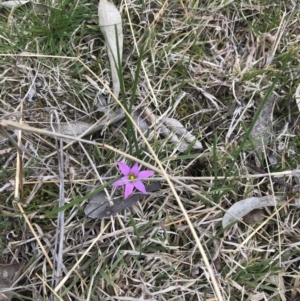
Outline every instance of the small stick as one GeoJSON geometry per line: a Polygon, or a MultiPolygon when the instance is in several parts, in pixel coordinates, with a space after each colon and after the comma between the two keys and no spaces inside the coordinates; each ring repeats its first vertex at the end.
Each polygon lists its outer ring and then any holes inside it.
{"type": "MultiPolygon", "coordinates": [[[[288,183],[287,183],[280,179],[273,176],[271,176],[271,179],[276,183],[287,188],[287,189],[292,191],[294,190],[294,186],[288,183]]],[[[254,170],[255,171],[262,174],[266,173],[266,171],[258,167],[257,166],[250,163],[246,163],[245,166],[247,166],[254,170]]]]}

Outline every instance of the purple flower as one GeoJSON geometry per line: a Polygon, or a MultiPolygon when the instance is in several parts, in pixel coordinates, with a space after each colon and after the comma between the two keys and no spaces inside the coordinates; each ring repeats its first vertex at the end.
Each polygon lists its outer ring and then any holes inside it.
{"type": "Polygon", "coordinates": [[[139,167],[137,162],[130,168],[129,166],[122,162],[117,162],[118,166],[120,170],[124,176],[112,184],[112,186],[116,187],[125,185],[125,199],[129,197],[129,196],[133,191],[134,188],[143,193],[146,193],[146,189],[143,183],[142,184],[142,180],[147,178],[153,175],[154,171],[149,170],[139,171],[139,167]]]}

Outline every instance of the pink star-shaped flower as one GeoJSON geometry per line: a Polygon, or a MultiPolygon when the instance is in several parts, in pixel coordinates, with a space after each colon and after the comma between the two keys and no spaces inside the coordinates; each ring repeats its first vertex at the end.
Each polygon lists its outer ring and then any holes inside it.
{"type": "Polygon", "coordinates": [[[122,162],[117,162],[118,166],[120,170],[124,176],[112,184],[112,186],[116,187],[125,185],[125,199],[128,198],[133,191],[134,188],[143,193],[146,193],[146,189],[144,183],[143,185],[142,180],[147,178],[153,175],[154,171],[149,170],[139,171],[139,167],[137,162],[130,168],[129,166],[122,162]]]}

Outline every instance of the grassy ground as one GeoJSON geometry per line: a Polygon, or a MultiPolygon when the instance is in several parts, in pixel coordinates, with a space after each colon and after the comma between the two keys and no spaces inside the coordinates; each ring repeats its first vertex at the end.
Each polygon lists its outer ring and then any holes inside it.
{"type": "MultiPolygon", "coordinates": [[[[299,272],[300,256],[299,209],[286,206],[277,211],[272,207],[262,210],[263,221],[249,224],[239,222],[224,230],[221,222],[225,212],[236,202],[252,196],[283,195],[292,198],[297,196],[298,177],[296,171],[300,163],[299,111],[294,95],[300,81],[300,7],[298,1],[239,0],[235,1],[183,1],[119,0],[114,2],[121,11],[124,27],[124,53],[122,73],[124,81],[123,101],[135,94],[134,105],[145,104],[158,116],[168,112],[168,117],[175,117],[203,143],[203,150],[188,150],[183,153],[176,152],[175,146],[162,137],[150,141],[151,147],[173,182],[170,186],[162,172],[155,175],[161,182],[162,188],[131,208],[109,218],[92,220],[84,215],[88,192],[120,176],[115,162],[125,159],[130,166],[135,161],[126,159],[129,153],[158,168],[152,152],[139,140],[138,150],[128,144],[134,140],[126,122],[115,124],[86,138],[86,142],[77,142],[60,152],[59,141],[32,131],[14,132],[4,127],[11,140],[1,136],[0,169],[0,264],[20,262],[24,265],[13,290],[18,300],[219,300],[299,300],[300,292],[299,272]],[[260,152],[251,132],[270,97],[274,97],[274,105],[268,114],[273,130],[260,152]],[[287,185],[279,185],[270,181],[270,177],[261,177],[245,164],[256,165],[268,173],[281,172],[281,179],[287,185]],[[144,53],[140,59],[134,47],[134,38],[144,53]],[[201,254],[192,232],[199,238],[205,255],[201,254]],[[88,142],[92,140],[109,146],[105,147],[88,142]],[[136,71],[140,61],[142,65],[137,78],[136,71]],[[67,206],[57,210],[63,200],[67,206]],[[187,224],[186,212],[193,226],[187,224]],[[209,268],[213,273],[213,278],[209,276],[209,268]],[[173,180],[181,180],[182,186],[173,180]]],[[[16,122],[23,115],[23,123],[39,129],[45,128],[58,118],[62,122],[78,121],[94,123],[104,116],[97,108],[97,101],[109,95],[102,83],[110,85],[110,68],[102,34],[99,30],[96,1],[50,1],[45,5],[25,5],[15,9],[0,8],[0,112],[2,117],[16,122]]],[[[109,195],[122,193],[121,189],[114,190],[110,185],[104,189],[109,195]]]]}

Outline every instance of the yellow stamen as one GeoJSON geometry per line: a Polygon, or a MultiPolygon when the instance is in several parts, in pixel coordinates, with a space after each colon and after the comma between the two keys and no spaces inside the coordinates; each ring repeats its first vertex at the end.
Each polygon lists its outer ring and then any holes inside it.
{"type": "Polygon", "coordinates": [[[135,174],[129,174],[128,177],[129,181],[130,179],[131,181],[136,179],[137,178],[135,174]]]}

